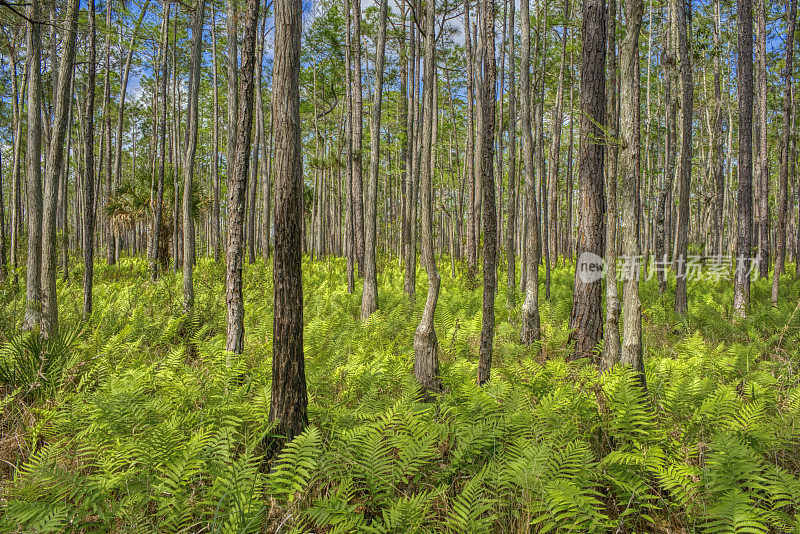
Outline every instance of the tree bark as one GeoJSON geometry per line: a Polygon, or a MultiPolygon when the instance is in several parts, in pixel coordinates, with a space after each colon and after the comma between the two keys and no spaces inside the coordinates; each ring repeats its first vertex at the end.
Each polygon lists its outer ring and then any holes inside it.
{"type": "MultiPolygon", "coordinates": [[[[303,299],[301,261],[301,240],[303,209],[302,167],[299,92],[301,21],[301,6],[299,0],[275,0],[275,52],[273,80],[273,90],[275,137],[275,248],[273,274],[274,288],[274,310],[272,378],[272,393],[269,421],[277,421],[276,433],[287,441],[300,434],[308,422],[306,385],[303,349],[303,299]]],[[[257,0],[248,0],[255,5],[257,0]]]]}
{"type": "Polygon", "coordinates": [[[739,119],[738,138],[739,142],[738,163],[737,224],[736,264],[734,278],[734,297],[733,301],[734,317],[741,319],[746,318],[750,296],[750,267],[752,251],[751,239],[752,231],[752,176],[753,172],[752,143],[753,87],[753,28],[751,0],[737,0],[737,22],[738,54],[737,61],[739,119]]]}
{"type": "Polygon", "coordinates": [[[787,22],[786,55],[786,61],[784,73],[785,86],[783,108],[783,125],[780,158],[778,209],[777,228],[777,253],[773,273],[773,279],[771,297],[773,306],[777,306],[779,294],[779,287],[780,275],[785,271],[785,265],[787,238],[788,186],[790,141],[792,118],[792,76],[794,36],[797,12],[797,0],[787,0],[786,11],[787,22]]]}
{"type": "MultiPolygon", "coordinates": [[[[509,57],[509,86],[508,93],[509,107],[508,128],[509,142],[508,165],[508,199],[506,239],[506,251],[508,268],[507,283],[510,307],[516,306],[516,252],[515,245],[517,200],[516,196],[517,190],[516,175],[517,153],[517,118],[516,95],[517,88],[515,80],[516,58],[515,37],[516,33],[515,18],[515,1],[510,1],[509,6],[509,21],[511,29],[509,43],[510,52],[509,57]]],[[[459,210],[459,221],[462,219],[459,210]]]]}
{"type": "Polygon", "coordinates": [[[242,277],[245,197],[247,182],[253,118],[253,100],[257,26],[258,20],[259,0],[248,0],[244,36],[242,44],[242,66],[238,75],[239,91],[238,116],[236,126],[235,161],[233,174],[229,175],[227,180],[228,222],[228,230],[226,264],[226,303],[227,309],[226,350],[241,354],[244,346],[244,312],[242,292],[242,277]]]}
{"type": "Polygon", "coordinates": [[[79,0],[68,0],[65,27],[67,28],[58,71],[57,99],[53,121],[53,130],[47,156],[46,174],[44,182],[44,191],[41,252],[41,302],[42,306],[41,323],[43,336],[52,337],[58,332],[58,310],[56,284],[56,274],[58,254],[57,237],[58,188],[64,157],[64,143],[69,126],[68,121],[71,98],[70,90],[77,32],[77,18],[79,7],[79,0]]]}
{"type": "Polygon", "coordinates": [[[480,99],[483,129],[479,139],[481,160],[482,198],[483,208],[482,219],[484,235],[483,246],[483,308],[477,380],[478,385],[482,385],[490,379],[495,321],[494,309],[496,282],[497,228],[497,217],[495,201],[494,162],[494,146],[496,86],[495,33],[494,19],[495,4],[493,0],[481,0],[482,39],[483,43],[481,60],[483,69],[480,99]]]}
{"type": "Polygon", "coordinates": [[[38,22],[40,17],[40,0],[32,0],[28,10],[28,19],[26,40],[28,73],[27,123],[28,127],[26,153],[28,248],[26,278],[26,303],[23,329],[33,329],[41,325],[41,303],[42,227],[43,203],[42,195],[41,128],[41,30],[38,22]]]}
{"type": "Polygon", "coordinates": [[[84,321],[88,320],[92,312],[93,275],[94,255],[95,192],[94,187],[95,182],[94,147],[94,116],[96,40],[95,21],[95,0],[88,0],[89,47],[88,48],[85,108],[84,139],[84,169],[83,200],[84,207],[83,236],[84,273],[83,284],[83,317],[84,321]]]}
{"type": "Polygon", "coordinates": [[[635,117],[641,112],[636,103],[636,95],[640,91],[638,71],[639,35],[641,28],[643,12],[643,0],[629,0],[625,5],[626,14],[625,35],[621,46],[620,77],[620,125],[621,147],[620,157],[621,223],[622,251],[630,268],[623,271],[623,335],[621,355],[621,363],[634,369],[638,373],[642,386],[646,384],[645,378],[642,343],[641,304],[639,294],[639,278],[641,270],[638,260],[641,250],[637,234],[638,223],[636,209],[641,186],[636,179],[640,164],[638,122],[635,117]]]}
{"type": "Polygon", "coordinates": [[[183,307],[184,313],[190,316],[194,310],[194,300],[193,269],[195,261],[195,236],[194,219],[192,213],[192,198],[195,158],[197,145],[199,116],[198,111],[198,99],[202,62],[202,39],[205,5],[205,0],[199,0],[195,8],[192,32],[192,52],[188,96],[188,117],[187,132],[188,136],[183,168],[184,181],[183,198],[183,307]]]}
{"type": "Polygon", "coordinates": [[[151,242],[150,250],[151,254],[150,262],[151,280],[155,282],[158,278],[159,268],[159,251],[161,247],[160,241],[162,229],[164,186],[166,151],[167,89],[168,67],[167,54],[168,44],[168,32],[170,5],[164,0],[162,8],[163,15],[161,51],[160,55],[163,62],[162,67],[163,71],[160,87],[162,105],[160,123],[158,144],[159,162],[159,170],[153,209],[154,214],[150,236],[151,242]]]}
{"type": "Polygon", "coordinates": [[[525,281],[525,300],[522,306],[521,343],[530,345],[540,340],[541,334],[538,295],[538,269],[540,245],[536,229],[539,223],[536,197],[533,143],[531,128],[531,103],[532,99],[530,77],[530,17],[529,0],[521,0],[522,33],[521,38],[522,53],[520,78],[521,100],[521,125],[525,196],[525,231],[526,237],[524,245],[525,251],[524,257],[526,276],[522,276],[525,281]]]}
{"type": "Polygon", "coordinates": [[[574,358],[592,357],[602,336],[601,290],[602,286],[600,277],[593,276],[589,266],[595,265],[603,250],[604,224],[604,202],[603,171],[604,163],[603,128],[605,124],[605,67],[606,33],[604,0],[583,0],[581,85],[580,160],[579,221],[577,250],[578,258],[576,265],[573,299],[569,326],[573,331],[569,338],[575,341],[574,358]]]}
{"type": "Polygon", "coordinates": [[[434,317],[440,289],[440,278],[435,261],[433,233],[432,198],[433,189],[432,178],[434,156],[433,147],[435,140],[434,124],[436,111],[435,84],[435,0],[431,0],[425,7],[425,19],[424,90],[422,108],[422,162],[420,187],[422,195],[421,218],[421,262],[428,276],[428,292],[420,323],[416,329],[414,341],[415,356],[414,373],[424,390],[437,392],[443,390],[439,377],[438,350],[438,342],[434,326],[434,317]]]}
{"type": "Polygon", "coordinates": [[[361,319],[365,320],[378,309],[378,303],[377,294],[378,290],[376,262],[377,216],[377,196],[380,150],[380,130],[384,65],[386,38],[386,29],[388,5],[387,0],[381,0],[376,59],[375,87],[371,121],[371,141],[370,174],[367,190],[365,232],[364,282],[361,311],[361,319]]]}
{"type": "Polygon", "coordinates": [[[678,265],[676,283],[675,303],[674,307],[676,314],[686,314],[688,306],[687,297],[687,277],[686,266],[688,259],[688,237],[690,210],[690,192],[692,157],[693,80],[690,58],[690,46],[688,32],[688,19],[684,2],[675,0],[673,7],[675,11],[674,21],[678,43],[679,57],[679,69],[681,96],[681,147],[678,173],[679,179],[679,199],[676,240],[676,261],[678,265]]]}
{"type": "Polygon", "coordinates": [[[765,278],[769,275],[770,259],[770,214],[769,205],[770,183],[768,154],[767,87],[767,55],[766,0],[756,0],[758,45],[757,49],[758,63],[758,129],[759,137],[757,157],[755,165],[757,170],[758,190],[758,260],[759,276],[765,278]]]}

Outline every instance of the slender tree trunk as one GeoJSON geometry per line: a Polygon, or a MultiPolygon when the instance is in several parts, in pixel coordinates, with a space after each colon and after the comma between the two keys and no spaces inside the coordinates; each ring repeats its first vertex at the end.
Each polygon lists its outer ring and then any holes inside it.
{"type": "Polygon", "coordinates": [[[495,34],[494,17],[495,5],[494,0],[480,0],[482,26],[481,37],[483,42],[481,60],[483,71],[481,82],[480,100],[483,129],[479,139],[480,143],[482,191],[483,212],[482,217],[484,235],[483,246],[483,310],[478,369],[477,384],[482,385],[490,379],[495,320],[494,307],[496,286],[497,224],[497,216],[495,202],[494,164],[494,149],[496,86],[495,34]]]}
{"type": "Polygon", "coordinates": [[[621,343],[619,329],[620,303],[616,275],[617,253],[617,175],[618,147],[615,141],[619,136],[619,118],[617,114],[617,95],[618,81],[617,74],[616,39],[617,0],[610,0],[607,18],[607,28],[608,42],[607,57],[608,73],[606,114],[608,123],[608,132],[612,140],[606,147],[607,166],[605,180],[607,196],[606,207],[605,250],[604,255],[607,269],[606,282],[606,309],[602,363],[604,368],[610,368],[620,360],[621,343]]]}
{"type": "MultiPolygon", "coordinates": [[[[235,161],[233,174],[228,176],[228,232],[226,262],[226,299],[227,311],[226,350],[241,354],[244,346],[244,312],[242,292],[242,277],[245,197],[247,182],[253,118],[253,106],[254,78],[256,55],[256,38],[258,18],[259,0],[248,0],[242,54],[242,66],[238,76],[239,88],[239,96],[238,117],[236,126],[235,161]]],[[[278,9],[289,10],[290,6],[283,5],[284,0],[280,0],[278,9]]],[[[295,244],[299,253],[300,248],[299,239],[295,244]]],[[[301,314],[303,301],[299,302],[301,314]]],[[[287,28],[281,28],[280,32],[286,32],[287,28]]],[[[273,382],[279,378],[273,375],[273,382]]],[[[279,202],[275,202],[278,211],[279,202]]]]}
{"type": "MultiPolygon", "coordinates": [[[[299,0],[275,0],[275,52],[273,82],[274,122],[275,126],[275,249],[273,275],[274,285],[274,307],[272,381],[272,393],[269,420],[278,422],[274,432],[288,441],[298,435],[308,423],[306,383],[304,368],[303,339],[303,297],[301,263],[301,236],[303,208],[302,161],[299,102],[300,49],[301,29],[301,6],[299,0]]],[[[256,5],[257,0],[248,0],[256,5]]]]}
{"type": "Polygon", "coordinates": [[[12,108],[15,125],[13,148],[12,177],[12,209],[11,248],[12,287],[16,290],[18,286],[19,256],[19,246],[20,228],[23,223],[22,218],[21,152],[22,142],[23,124],[21,107],[23,95],[26,91],[27,75],[25,76],[21,89],[18,77],[16,60],[12,54],[12,87],[13,93],[12,100],[13,104],[12,108]]]}
{"type": "Polygon", "coordinates": [[[759,192],[758,199],[758,260],[759,276],[765,278],[769,276],[770,258],[770,214],[769,205],[770,183],[768,154],[767,85],[767,55],[766,0],[756,0],[758,45],[757,49],[758,61],[758,103],[759,137],[757,159],[755,165],[757,170],[758,188],[759,192]]]}
{"type": "Polygon", "coordinates": [[[722,255],[724,229],[723,214],[725,187],[723,123],[724,125],[723,104],[721,89],[721,55],[723,54],[721,38],[720,0],[714,0],[715,18],[714,34],[715,42],[714,67],[714,96],[715,100],[713,138],[714,213],[712,232],[712,244],[714,255],[722,255]]]}
{"type": "Polygon", "coordinates": [[[540,246],[536,229],[539,223],[536,197],[533,143],[531,128],[531,103],[532,97],[530,79],[530,15],[529,0],[520,0],[522,25],[521,42],[522,52],[520,78],[521,116],[521,125],[525,196],[525,236],[524,242],[525,254],[525,300],[521,309],[522,320],[521,329],[521,342],[530,345],[540,340],[541,335],[538,296],[538,267],[540,246]]]}
{"type": "Polygon", "coordinates": [[[220,217],[220,187],[219,164],[219,116],[218,75],[217,54],[216,21],[214,6],[213,1],[211,6],[212,14],[211,30],[212,40],[212,50],[213,72],[212,78],[213,98],[213,135],[212,174],[212,201],[211,238],[214,251],[214,261],[218,262],[221,256],[220,217]]]}
{"type": "Polygon", "coordinates": [[[158,276],[161,244],[162,225],[166,151],[167,90],[168,66],[167,56],[168,44],[168,32],[170,8],[169,4],[164,0],[162,7],[163,22],[162,27],[162,38],[160,55],[162,62],[162,77],[160,81],[161,113],[157,154],[160,154],[159,161],[159,169],[153,210],[154,214],[150,236],[151,242],[150,250],[151,254],[150,262],[151,280],[156,281],[158,276]]]}
{"type": "Polygon", "coordinates": [[[438,350],[438,342],[434,326],[434,317],[440,289],[440,278],[435,261],[433,232],[432,197],[433,190],[432,175],[434,158],[433,147],[435,140],[434,124],[436,111],[435,85],[435,0],[431,0],[425,7],[425,18],[424,89],[422,109],[422,163],[420,188],[422,193],[421,220],[421,262],[428,276],[428,292],[420,323],[416,329],[414,341],[415,357],[414,371],[417,379],[426,391],[441,391],[442,387],[439,377],[438,350]]]}
{"type": "Polygon", "coordinates": [[[621,355],[622,364],[635,369],[639,375],[641,384],[645,386],[645,380],[642,341],[641,308],[639,293],[639,278],[641,270],[638,260],[641,250],[637,234],[638,221],[636,211],[637,200],[640,194],[639,185],[636,178],[640,163],[638,122],[635,117],[641,112],[636,103],[636,95],[640,91],[638,71],[639,37],[644,9],[642,0],[629,0],[625,5],[625,36],[622,43],[620,58],[620,130],[621,146],[620,159],[621,223],[622,250],[628,268],[623,270],[623,335],[621,355]]]}
{"type": "MultiPolygon", "coordinates": [[[[227,146],[226,169],[226,180],[228,184],[235,184],[234,176],[235,172],[237,143],[238,138],[237,123],[239,119],[239,113],[238,50],[238,16],[237,9],[238,1],[232,0],[227,3],[227,57],[226,61],[227,77],[227,146]]],[[[227,231],[230,232],[233,211],[239,207],[228,203],[226,209],[227,231]]],[[[226,246],[231,242],[228,235],[226,246]]]]}
{"type": "Polygon", "coordinates": [[[687,280],[686,263],[688,259],[688,237],[690,210],[689,199],[692,164],[692,128],[693,106],[693,78],[690,60],[690,45],[688,33],[688,18],[686,12],[687,8],[682,1],[675,0],[674,9],[676,15],[674,19],[677,28],[676,32],[678,43],[681,98],[681,145],[679,166],[679,200],[676,241],[676,260],[678,264],[676,283],[675,304],[675,312],[679,314],[686,314],[688,305],[687,298],[687,280]]]}
{"type": "Polygon", "coordinates": [[[361,319],[365,320],[378,309],[377,290],[378,292],[376,260],[377,220],[377,196],[380,150],[380,132],[382,97],[388,4],[387,0],[381,0],[376,59],[375,87],[371,121],[371,143],[370,176],[367,185],[365,232],[364,282],[361,311],[361,319]]]}
{"type": "Polygon", "coordinates": [[[797,8],[797,0],[788,0],[786,8],[787,25],[786,52],[786,62],[784,74],[785,86],[783,108],[783,126],[780,157],[780,163],[777,229],[777,252],[773,275],[772,291],[771,296],[773,306],[777,306],[778,300],[780,275],[785,271],[785,260],[786,256],[788,197],[789,154],[792,117],[792,77],[794,34],[796,24],[797,8]]]}
{"type": "MultiPolygon", "coordinates": [[[[508,166],[508,199],[506,239],[506,251],[508,267],[507,282],[510,308],[516,306],[516,251],[515,246],[517,198],[516,168],[517,162],[517,118],[516,95],[517,89],[515,79],[516,60],[515,37],[516,33],[515,18],[515,1],[510,1],[509,5],[510,39],[509,68],[509,87],[508,91],[509,107],[508,127],[509,143],[508,166]]],[[[459,221],[461,216],[459,210],[459,221]]]]}
{"type": "Polygon", "coordinates": [[[472,46],[472,37],[470,33],[470,0],[464,0],[464,20],[466,67],[466,88],[467,112],[465,166],[465,179],[468,185],[467,190],[468,205],[467,214],[467,261],[471,277],[477,270],[477,246],[479,229],[477,225],[477,219],[476,208],[478,192],[476,190],[475,165],[475,126],[474,121],[475,113],[473,96],[475,91],[474,74],[475,70],[472,46]]]}
{"type": "Polygon", "coordinates": [[[47,337],[55,336],[58,329],[58,309],[56,285],[56,274],[58,254],[57,231],[58,190],[62,166],[64,162],[64,144],[69,126],[68,121],[71,102],[71,83],[76,41],[79,4],[79,0],[69,0],[66,8],[65,35],[58,72],[58,83],[56,93],[55,111],[53,121],[53,130],[47,156],[46,174],[44,182],[44,190],[41,253],[41,296],[42,302],[41,325],[43,334],[47,337]]]}
{"type": "Polygon", "coordinates": [[[352,126],[353,141],[352,160],[352,200],[354,204],[353,217],[353,225],[355,252],[358,268],[359,277],[364,277],[364,244],[365,240],[364,223],[364,202],[362,169],[363,165],[362,155],[363,143],[363,110],[361,48],[361,5],[359,0],[353,0],[351,13],[353,29],[352,50],[353,83],[351,89],[353,93],[352,126]]]}
{"type": "Polygon", "coordinates": [[[199,116],[198,109],[198,99],[202,62],[202,37],[204,21],[205,0],[199,0],[195,8],[192,32],[192,52],[188,96],[188,136],[183,169],[184,179],[183,202],[183,303],[184,313],[190,316],[193,312],[194,302],[193,270],[195,259],[195,236],[194,219],[192,213],[192,198],[195,158],[197,145],[199,116]]]}
{"type": "MultiPolygon", "coordinates": [[[[408,70],[410,70],[411,86],[407,99],[410,103],[406,129],[406,138],[410,143],[410,147],[407,151],[405,201],[405,212],[404,217],[407,222],[404,252],[404,292],[411,301],[415,300],[416,284],[416,259],[417,255],[416,234],[416,205],[419,186],[419,164],[416,156],[421,148],[413,141],[417,138],[418,108],[416,104],[419,83],[416,66],[417,33],[413,21],[411,21],[408,70]]],[[[401,98],[407,96],[401,94],[401,98]]]]}
{"type": "Polygon", "coordinates": [[[606,33],[604,0],[583,0],[581,88],[580,159],[579,222],[575,279],[571,316],[569,325],[573,331],[570,338],[575,340],[574,358],[591,358],[602,336],[601,289],[601,278],[596,270],[603,250],[604,224],[604,190],[603,186],[604,148],[602,140],[605,121],[605,67],[606,33]]]}
{"type": "Polygon", "coordinates": [[[26,40],[28,71],[27,123],[28,127],[26,154],[28,245],[26,279],[26,301],[25,316],[23,329],[33,329],[41,325],[41,288],[40,279],[42,260],[42,218],[43,214],[41,144],[41,30],[38,22],[41,15],[39,0],[32,0],[28,10],[28,20],[26,40]]]}
{"type": "Polygon", "coordinates": [[[750,267],[752,251],[751,237],[752,233],[752,176],[753,172],[752,135],[753,93],[753,28],[751,0],[737,0],[737,17],[738,57],[737,69],[738,83],[739,121],[738,137],[739,141],[738,168],[736,268],[734,278],[734,295],[733,304],[735,317],[742,319],[746,317],[750,298],[750,267]]]}
{"type": "Polygon", "coordinates": [[[94,117],[96,38],[95,23],[95,0],[88,0],[89,41],[87,63],[87,76],[85,106],[84,141],[84,167],[83,202],[84,206],[83,235],[84,274],[83,283],[83,320],[88,320],[92,312],[93,272],[94,258],[95,189],[94,154],[94,117]]]}

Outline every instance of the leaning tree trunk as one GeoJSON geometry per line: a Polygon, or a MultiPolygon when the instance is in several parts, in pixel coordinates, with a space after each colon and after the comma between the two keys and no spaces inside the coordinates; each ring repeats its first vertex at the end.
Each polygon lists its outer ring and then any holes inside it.
{"type": "Polygon", "coordinates": [[[751,0],[737,0],[737,17],[738,61],[737,65],[738,85],[739,121],[738,135],[739,143],[738,166],[737,221],[736,265],[734,277],[734,295],[733,304],[735,317],[742,319],[746,317],[750,296],[750,262],[752,251],[751,239],[752,229],[752,176],[753,172],[752,149],[753,81],[753,29],[751,0]]]}
{"type": "MultiPolygon", "coordinates": [[[[306,385],[303,348],[303,300],[301,258],[301,236],[303,221],[303,187],[299,95],[301,20],[301,6],[299,0],[276,0],[275,5],[275,49],[273,79],[273,99],[275,143],[275,248],[273,274],[274,288],[274,308],[272,378],[272,391],[269,420],[277,422],[275,433],[287,441],[300,434],[308,422],[306,385]]],[[[259,0],[248,0],[254,5],[259,0]]]]}
{"type": "Polygon", "coordinates": [[[198,95],[199,91],[202,61],[202,38],[204,18],[205,0],[199,0],[195,9],[192,33],[192,54],[188,96],[188,110],[187,143],[183,169],[184,178],[183,201],[183,305],[184,313],[190,316],[193,312],[194,304],[193,270],[195,257],[195,237],[194,220],[192,214],[192,185],[198,134],[198,95]]]}
{"type": "Polygon", "coordinates": [[[525,196],[525,234],[528,238],[523,240],[524,250],[525,274],[522,278],[525,282],[525,300],[521,309],[521,342],[529,346],[541,338],[538,296],[538,269],[540,245],[536,229],[539,225],[535,186],[535,168],[531,127],[531,102],[532,98],[530,78],[530,19],[529,0],[521,0],[522,33],[521,38],[522,53],[520,78],[521,94],[521,126],[525,196]]]}
{"type": "Polygon", "coordinates": [[[773,306],[777,306],[780,275],[784,272],[785,267],[787,232],[786,225],[788,208],[787,204],[788,190],[789,160],[789,151],[792,115],[792,75],[794,34],[796,22],[797,8],[797,0],[788,0],[787,17],[786,64],[784,73],[785,85],[783,108],[784,114],[780,158],[778,210],[777,247],[776,261],[774,266],[771,298],[773,306]]]}
{"type": "Polygon", "coordinates": [[[414,371],[417,379],[426,391],[442,391],[442,385],[439,377],[438,350],[438,343],[434,325],[434,317],[440,289],[440,278],[435,261],[433,232],[432,199],[432,178],[434,155],[432,148],[435,142],[434,120],[436,102],[434,89],[435,77],[435,41],[434,37],[435,23],[435,0],[425,6],[425,27],[424,88],[422,108],[422,162],[420,187],[422,195],[421,218],[421,262],[428,276],[428,292],[420,323],[416,329],[414,341],[415,357],[414,371]]]}
{"type": "Polygon", "coordinates": [[[64,156],[64,144],[68,128],[69,109],[72,101],[70,91],[76,43],[79,4],[79,0],[70,0],[67,6],[67,14],[65,24],[67,31],[64,40],[60,64],[58,70],[58,78],[52,136],[47,156],[46,175],[44,183],[44,192],[41,252],[41,286],[42,310],[41,319],[42,333],[47,337],[55,336],[58,328],[58,312],[56,278],[57,261],[58,257],[57,232],[58,190],[64,156]]]}
{"type": "Polygon", "coordinates": [[[235,160],[234,171],[227,179],[228,225],[226,264],[226,302],[227,310],[226,349],[232,352],[242,354],[244,339],[244,312],[242,292],[243,242],[245,198],[251,143],[251,134],[253,119],[253,108],[254,76],[256,56],[256,40],[259,0],[248,0],[246,24],[242,48],[242,67],[239,75],[238,116],[236,126],[235,160]]]}
{"type": "Polygon", "coordinates": [[[26,280],[26,303],[23,329],[33,329],[41,324],[41,290],[40,279],[42,259],[42,218],[43,202],[42,198],[41,125],[41,38],[38,21],[40,16],[40,0],[32,0],[28,10],[28,22],[26,40],[28,71],[27,121],[28,127],[26,154],[28,245],[26,280]]]}
{"type": "Polygon", "coordinates": [[[481,35],[483,41],[481,62],[483,67],[480,100],[483,129],[479,138],[480,146],[483,213],[482,218],[484,235],[483,246],[483,308],[477,381],[480,386],[490,379],[495,321],[494,307],[496,286],[497,224],[497,215],[495,203],[494,166],[494,146],[496,83],[495,37],[494,14],[495,9],[494,0],[481,0],[481,19],[483,24],[481,35]]]}
{"type": "Polygon", "coordinates": [[[692,143],[693,87],[693,78],[691,69],[688,30],[688,23],[685,4],[681,1],[675,0],[673,7],[675,11],[674,23],[676,27],[676,35],[678,40],[679,58],[679,69],[681,96],[681,147],[678,173],[679,179],[679,199],[676,246],[676,260],[679,266],[677,270],[675,301],[674,311],[679,314],[686,314],[688,306],[687,297],[687,279],[686,264],[688,257],[688,242],[690,190],[691,177],[692,143]]]}
{"type": "Polygon", "coordinates": [[[382,102],[382,97],[388,4],[387,0],[381,0],[381,6],[376,57],[375,87],[371,121],[371,142],[370,175],[367,188],[365,231],[364,281],[361,311],[361,319],[365,320],[378,309],[377,287],[376,251],[377,229],[377,196],[380,150],[380,118],[382,102]]]}
{"type": "Polygon", "coordinates": [[[640,242],[637,238],[637,218],[636,207],[641,185],[636,180],[637,172],[641,165],[639,148],[640,144],[637,116],[641,111],[636,104],[639,87],[638,63],[639,39],[643,13],[643,0],[628,0],[625,6],[626,14],[625,35],[621,46],[620,69],[620,132],[621,140],[620,163],[621,221],[622,252],[629,262],[628,269],[623,271],[623,328],[621,356],[621,363],[637,371],[642,385],[646,384],[644,370],[642,343],[641,304],[639,294],[639,276],[641,271],[639,262],[631,259],[638,258],[641,252],[640,242]]]}
{"type": "Polygon", "coordinates": [[[573,331],[569,338],[575,341],[574,358],[592,357],[602,336],[601,289],[601,278],[597,272],[600,256],[603,252],[604,206],[603,168],[604,164],[603,128],[605,124],[605,61],[606,32],[604,0],[583,0],[581,89],[580,160],[579,220],[577,249],[578,259],[576,266],[572,308],[569,325],[573,331]]]}

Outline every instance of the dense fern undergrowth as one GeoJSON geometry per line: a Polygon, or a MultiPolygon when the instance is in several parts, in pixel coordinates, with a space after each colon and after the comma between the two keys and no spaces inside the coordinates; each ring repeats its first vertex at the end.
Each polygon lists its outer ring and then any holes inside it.
{"type": "Polygon", "coordinates": [[[78,282],[59,283],[62,335],[47,342],[15,330],[22,316],[24,292],[3,288],[0,367],[2,402],[0,531],[38,532],[797,532],[800,527],[800,311],[800,283],[788,274],[782,281],[781,307],[769,306],[769,279],[753,283],[751,317],[737,325],[731,321],[732,285],[726,281],[690,281],[688,316],[673,316],[671,293],[659,296],[655,280],[642,285],[648,390],[644,393],[632,373],[620,367],[601,375],[588,361],[566,362],[573,268],[568,264],[553,271],[552,299],[541,303],[544,342],[534,350],[519,344],[519,304],[509,309],[507,292],[498,291],[495,354],[491,381],[482,389],[475,385],[481,316],[481,288],[470,289],[464,272],[451,277],[447,262],[442,262],[443,285],[436,320],[445,393],[425,403],[413,375],[413,336],[427,289],[424,272],[418,276],[416,306],[409,305],[403,294],[402,272],[394,260],[384,259],[380,273],[380,311],[365,323],[359,321],[360,293],[348,294],[341,260],[304,261],[305,347],[311,426],[267,465],[262,458],[270,402],[272,301],[271,269],[256,264],[245,269],[246,349],[241,357],[224,352],[224,267],[202,258],[195,273],[197,315],[189,320],[180,315],[180,275],[169,274],[156,284],[148,283],[146,261],[124,257],[117,267],[97,266],[94,315],[86,326],[80,323],[82,289],[78,282]]]}

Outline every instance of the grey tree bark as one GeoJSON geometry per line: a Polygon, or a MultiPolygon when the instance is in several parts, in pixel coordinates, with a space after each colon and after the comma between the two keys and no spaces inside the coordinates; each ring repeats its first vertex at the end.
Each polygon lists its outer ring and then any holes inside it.
{"type": "Polygon", "coordinates": [[[538,269],[540,245],[536,229],[539,224],[535,185],[535,168],[531,127],[531,106],[530,59],[530,15],[529,0],[520,0],[522,24],[521,43],[522,52],[520,78],[521,126],[525,196],[525,233],[527,237],[524,244],[525,251],[524,258],[526,274],[525,278],[525,300],[521,309],[521,342],[530,345],[540,340],[541,335],[538,297],[539,285],[538,269]]]}
{"type": "Polygon", "coordinates": [[[421,262],[428,276],[428,292],[420,323],[416,329],[414,341],[415,357],[414,372],[417,379],[425,390],[437,392],[443,390],[439,376],[438,351],[438,341],[434,326],[434,317],[440,289],[440,278],[435,261],[433,233],[432,198],[433,189],[432,178],[434,155],[432,148],[435,142],[434,124],[436,109],[436,103],[434,86],[435,80],[435,0],[431,1],[425,5],[424,88],[422,108],[422,162],[420,188],[421,192],[421,262]]]}
{"type": "Polygon", "coordinates": [[[58,255],[58,248],[56,239],[57,227],[58,191],[64,157],[64,144],[69,126],[68,122],[69,110],[72,101],[70,92],[77,31],[79,0],[69,0],[66,9],[65,26],[67,30],[63,38],[62,54],[58,70],[58,80],[52,134],[47,156],[46,174],[44,182],[44,191],[41,252],[41,328],[45,337],[55,336],[58,329],[58,309],[56,285],[56,274],[58,255]]]}
{"type": "MultiPolygon", "coordinates": [[[[637,228],[638,224],[636,208],[641,186],[636,179],[641,164],[639,149],[640,143],[637,116],[640,112],[636,96],[640,90],[638,70],[639,38],[644,8],[642,0],[629,0],[625,5],[625,35],[621,46],[620,63],[620,138],[621,144],[620,161],[621,217],[620,227],[623,254],[627,259],[638,258],[641,253],[641,245],[637,237],[637,228]]],[[[639,278],[641,270],[638,261],[630,263],[631,268],[623,273],[623,334],[621,356],[621,363],[636,370],[644,387],[645,383],[642,341],[641,306],[639,291],[639,278]]]]}
{"type": "Polygon", "coordinates": [[[376,57],[375,85],[371,121],[371,139],[370,176],[367,185],[367,192],[365,216],[365,233],[364,281],[361,310],[361,319],[365,320],[378,309],[378,303],[377,294],[378,290],[376,262],[377,220],[377,196],[380,153],[380,130],[386,34],[388,4],[387,0],[381,0],[376,57]]]}
{"type": "Polygon", "coordinates": [[[41,305],[42,225],[43,203],[42,195],[41,126],[41,30],[38,22],[40,17],[40,0],[32,0],[27,13],[28,19],[26,39],[28,79],[27,116],[28,130],[27,134],[26,157],[28,248],[26,275],[26,302],[23,329],[33,329],[41,325],[41,305]]]}
{"type": "Polygon", "coordinates": [[[509,108],[508,128],[509,142],[508,165],[508,199],[506,239],[506,251],[508,268],[507,279],[507,285],[509,297],[509,306],[516,307],[516,258],[515,237],[517,230],[516,214],[517,210],[517,186],[516,179],[517,155],[517,118],[516,95],[517,88],[515,79],[516,63],[516,56],[515,37],[516,33],[515,18],[515,1],[510,1],[509,6],[509,23],[511,29],[509,43],[509,88],[508,92],[509,108]]]}
{"type": "Polygon", "coordinates": [[[787,32],[786,45],[786,60],[784,74],[785,85],[783,107],[783,125],[780,158],[780,165],[778,191],[777,244],[776,260],[774,265],[771,298],[773,306],[777,306],[779,294],[779,287],[780,275],[785,271],[785,265],[787,238],[788,186],[790,141],[792,118],[792,76],[794,37],[797,13],[797,0],[787,0],[786,5],[787,32]]]}
{"type": "Polygon", "coordinates": [[[184,186],[183,191],[183,248],[184,252],[183,271],[183,309],[185,314],[189,315],[193,314],[194,302],[193,269],[195,261],[195,238],[194,219],[192,213],[192,198],[195,158],[197,145],[199,116],[198,111],[198,99],[202,61],[202,37],[204,20],[205,0],[198,0],[194,13],[191,44],[192,50],[188,96],[188,108],[187,143],[183,169],[184,186]]]}

